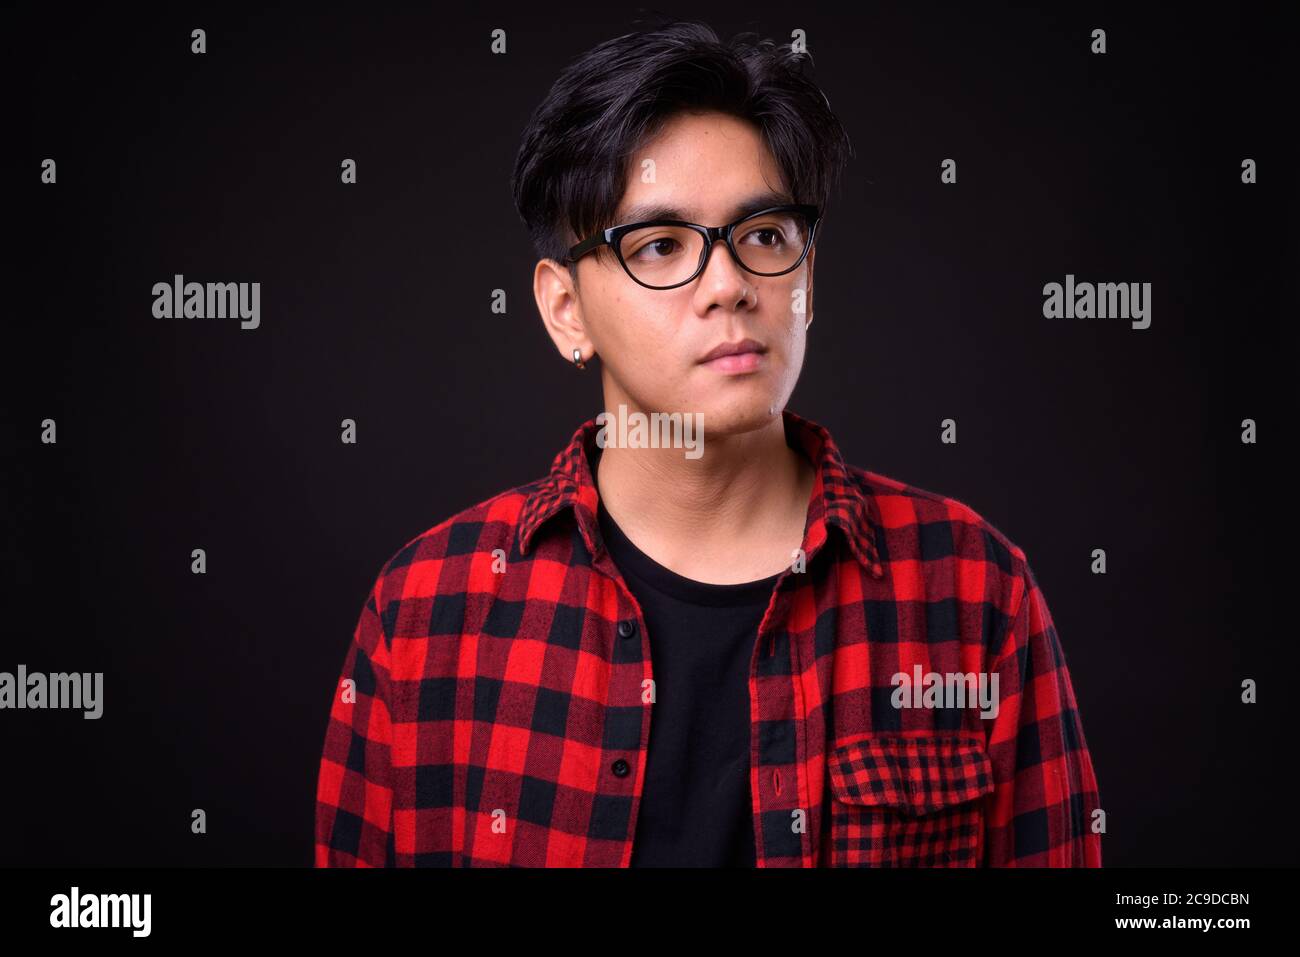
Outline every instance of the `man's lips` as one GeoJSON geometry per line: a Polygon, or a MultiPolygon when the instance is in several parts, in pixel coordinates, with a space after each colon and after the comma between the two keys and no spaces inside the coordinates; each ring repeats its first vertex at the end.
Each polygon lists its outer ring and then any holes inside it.
{"type": "Polygon", "coordinates": [[[747,339],[732,343],[723,343],[711,350],[699,363],[716,372],[724,374],[735,374],[755,371],[765,362],[766,348],[763,344],[751,339],[747,339]]]}
{"type": "Polygon", "coordinates": [[[764,352],[748,351],[739,353],[720,356],[707,362],[701,363],[704,367],[719,373],[728,374],[746,373],[756,371],[766,360],[764,352]]]}
{"type": "Polygon", "coordinates": [[[731,356],[742,356],[746,354],[761,354],[766,352],[766,347],[761,343],[755,340],[747,338],[736,342],[722,343],[715,347],[700,360],[701,363],[708,363],[720,358],[731,356]]]}

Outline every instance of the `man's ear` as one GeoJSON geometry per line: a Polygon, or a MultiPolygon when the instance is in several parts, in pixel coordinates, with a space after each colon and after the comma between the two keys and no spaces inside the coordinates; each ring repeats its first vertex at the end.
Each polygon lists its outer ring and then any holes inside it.
{"type": "Polygon", "coordinates": [[[587,333],[578,292],[572,276],[564,264],[551,259],[542,259],[537,262],[534,273],[533,290],[538,310],[548,334],[565,361],[572,362],[574,349],[578,349],[585,360],[592,355],[593,347],[587,333]]]}

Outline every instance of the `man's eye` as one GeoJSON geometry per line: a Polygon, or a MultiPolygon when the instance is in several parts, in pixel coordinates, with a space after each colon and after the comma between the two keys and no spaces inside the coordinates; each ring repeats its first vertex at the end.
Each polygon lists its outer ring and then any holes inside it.
{"type": "Polygon", "coordinates": [[[751,231],[744,239],[748,242],[752,241],[754,245],[765,246],[771,246],[776,245],[784,240],[783,234],[776,228],[769,227],[751,231]],[[753,237],[759,237],[756,241],[753,237]]]}
{"type": "Polygon", "coordinates": [[[677,241],[672,238],[666,237],[647,242],[636,250],[633,256],[644,259],[662,258],[672,255],[676,250],[677,241]]]}

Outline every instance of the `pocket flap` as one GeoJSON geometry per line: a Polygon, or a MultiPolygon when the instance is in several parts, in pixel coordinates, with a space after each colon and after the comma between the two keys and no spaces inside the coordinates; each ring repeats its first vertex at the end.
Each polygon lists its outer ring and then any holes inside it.
{"type": "Polygon", "coordinates": [[[890,734],[871,737],[834,747],[827,759],[833,797],[846,803],[889,807],[914,815],[925,815],[951,805],[974,800],[993,789],[991,764],[982,739],[973,735],[942,733],[918,736],[890,734]]]}

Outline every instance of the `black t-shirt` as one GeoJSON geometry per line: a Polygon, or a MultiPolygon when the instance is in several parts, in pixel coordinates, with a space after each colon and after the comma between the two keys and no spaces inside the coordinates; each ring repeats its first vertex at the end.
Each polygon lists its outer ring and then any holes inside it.
{"type": "Polygon", "coordinates": [[[631,867],[754,867],[756,860],[749,781],[750,727],[749,672],[758,629],[780,574],[759,581],[732,585],[705,583],[686,578],[655,562],[630,541],[599,503],[598,516],[608,552],[643,610],[649,641],[655,687],[644,788],[634,837],[631,867]]]}

